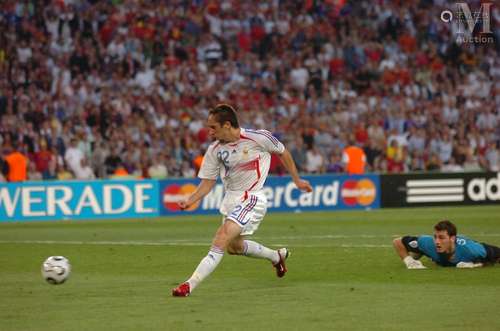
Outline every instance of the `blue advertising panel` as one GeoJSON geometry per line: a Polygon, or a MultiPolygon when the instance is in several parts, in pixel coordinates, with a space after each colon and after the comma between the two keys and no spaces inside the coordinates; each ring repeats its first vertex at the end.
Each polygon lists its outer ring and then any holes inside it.
{"type": "Polygon", "coordinates": [[[158,181],[148,180],[134,181],[106,180],[88,182],[84,181],[38,182],[10,183],[0,185],[0,222],[17,221],[44,220],[109,218],[120,218],[154,216],[159,216],[158,199],[159,194],[158,187],[158,181]]]}
{"type": "MultiPolygon", "coordinates": [[[[320,176],[304,176],[313,185],[313,192],[309,193],[300,192],[296,188],[290,177],[269,177],[263,189],[268,199],[268,211],[307,211],[361,209],[372,209],[380,207],[380,184],[378,175],[362,175],[356,176],[334,175],[324,175],[320,176]]],[[[160,210],[162,215],[217,213],[223,198],[224,192],[222,184],[218,183],[204,199],[186,211],[181,211],[176,203],[195,190],[199,180],[165,180],[160,182],[160,210]]]]}

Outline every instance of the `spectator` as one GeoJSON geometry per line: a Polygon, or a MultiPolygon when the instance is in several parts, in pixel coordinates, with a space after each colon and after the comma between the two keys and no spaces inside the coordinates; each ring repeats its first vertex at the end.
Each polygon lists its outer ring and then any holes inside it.
{"type": "Polygon", "coordinates": [[[474,172],[482,170],[481,169],[480,165],[476,156],[471,153],[469,153],[466,155],[466,159],[464,163],[463,162],[463,167],[464,171],[470,172],[474,172]]]}
{"type": "Polygon", "coordinates": [[[368,137],[369,140],[374,142],[376,149],[381,150],[385,149],[386,139],[386,135],[384,130],[376,118],[372,118],[370,124],[367,129],[368,137]]]}
{"type": "Polygon", "coordinates": [[[42,140],[39,145],[40,145],[40,150],[35,153],[34,158],[34,163],[36,167],[36,171],[37,171],[42,174],[43,179],[48,179],[52,176],[50,176],[49,166],[50,162],[53,157],[53,155],[51,151],[47,149],[47,144],[45,140],[42,140]]]}
{"type": "MultiPolygon", "coordinates": [[[[123,167],[121,158],[118,154],[118,152],[116,148],[112,148],[114,149],[111,149],[111,153],[106,157],[104,164],[106,168],[106,173],[108,176],[115,175],[117,170],[120,166],[123,168],[120,172],[122,175],[125,170],[126,173],[126,169],[123,167]]],[[[127,174],[128,176],[128,171],[127,174]]]]}
{"type": "Polygon", "coordinates": [[[443,164],[447,163],[450,159],[452,154],[453,147],[453,143],[452,141],[449,133],[445,131],[445,132],[442,133],[441,138],[439,141],[438,146],[440,162],[443,164]]]}
{"type": "Polygon", "coordinates": [[[388,172],[392,173],[396,173],[403,172],[404,168],[404,159],[403,148],[399,145],[399,141],[396,139],[392,139],[386,151],[387,167],[388,172]]]}
{"type": "Polygon", "coordinates": [[[106,166],[105,162],[107,157],[109,153],[108,149],[107,151],[106,143],[102,141],[98,142],[96,142],[91,158],[91,165],[98,178],[102,178],[106,177],[106,166]]]}
{"type": "MultiPolygon", "coordinates": [[[[342,157],[342,161],[345,165],[344,170],[350,175],[355,175],[364,174],[367,160],[364,150],[355,143],[348,146],[343,150],[342,157]]],[[[351,142],[355,142],[353,138],[351,138],[351,142]]]]}
{"type": "Polygon", "coordinates": [[[463,172],[464,170],[464,168],[456,163],[455,159],[452,157],[450,157],[450,159],[442,165],[441,170],[441,172],[463,172]]]}
{"type": "Polygon", "coordinates": [[[142,164],[140,161],[137,161],[134,167],[134,171],[130,173],[130,174],[132,178],[141,179],[148,177],[149,177],[147,174],[147,169],[143,169],[142,164]]]}
{"type": "Polygon", "coordinates": [[[290,152],[292,156],[296,163],[297,169],[300,171],[298,172],[302,172],[306,171],[307,155],[307,150],[306,150],[304,145],[303,138],[300,136],[295,136],[293,142],[290,143],[290,152]]]}
{"type": "Polygon", "coordinates": [[[434,154],[431,154],[428,160],[427,159],[425,170],[428,171],[435,171],[440,170],[441,166],[440,160],[437,154],[433,153],[434,154]]]}
{"type": "MultiPolygon", "coordinates": [[[[148,169],[149,176],[153,179],[164,179],[168,177],[168,172],[167,168],[165,164],[165,157],[162,155],[157,156],[159,157],[153,158],[153,162],[151,166],[148,169]]],[[[189,167],[189,162],[188,165],[189,167]]]]}
{"type": "Polygon", "coordinates": [[[409,165],[409,169],[407,169],[411,172],[419,172],[425,170],[425,164],[423,159],[419,153],[415,151],[411,156],[411,160],[409,165]]]}
{"type": "Polygon", "coordinates": [[[332,153],[328,164],[326,168],[326,172],[329,173],[341,173],[344,171],[344,167],[340,155],[335,153],[332,153]]]}
{"type": "Polygon", "coordinates": [[[56,178],[59,180],[70,180],[74,178],[73,174],[70,172],[66,165],[63,164],[63,165],[58,164],[56,170],[56,178]]]}
{"type": "Polygon", "coordinates": [[[39,181],[43,179],[44,179],[42,173],[37,170],[36,166],[33,162],[29,162],[28,167],[27,176],[27,180],[32,181],[39,181]]]}
{"type": "Polygon", "coordinates": [[[63,157],[59,155],[56,147],[52,147],[51,152],[51,158],[49,162],[48,169],[48,178],[46,179],[56,179],[58,175],[58,169],[60,169],[65,165],[63,157]]]}
{"type": "Polygon", "coordinates": [[[306,153],[306,168],[307,172],[315,174],[319,174],[324,172],[325,168],[325,161],[323,156],[315,146],[312,146],[306,153]]]}
{"type": "Polygon", "coordinates": [[[123,164],[119,163],[118,163],[113,173],[110,177],[110,178],[117,179],[123,179],[130,178],[130,175],[126,168],[125,168],[123,164]]]}
{"type": "MultiPolygon", "coordinates": [[[[80,141],[78,147],[101,178],[114,173],[117,161],[108,169],[105,163],[109,142],[123,154],[117,154],[131,173],[150,167],[153,156],[168,150],[168,173],[179,176],[185,160],[196,170],[192,162],[199,149],[207,149],[208,138],[201,126],[209,107],[222,100],[235,100],[247,127],[268,127],[290,142],[300,133],[307,148],[315,144],[326,161],[336,147],[342,149],[348,144],[347,131],[352,129],[359,142],[374,141],[374,149],[384,153],[395,138],[403,149],[408,143],[408,155],[401,168],[420,168],[424,158],[436,153],[444,165],[453,156],[458,166],[463,166],[469,152],[477,161],[480,170],[495,169],[495,153],[489,146],[490,139],[499,147],[500,76],[498,54],[500,39],[493,36],[488,42],[457,44],[455,31],[426,18],[449,8],[443,1],[416,8],[412,2],[389,3],[365,0],[339,4],[324,2],[317,6],[290,6],[285,2],[264,1],[258,6],[267,8],[263,15],[231,1],[218,6],[198,1],[191,4],[191,16],[169,3],[150,18],[150,2],[137,2],[132,7],[119,1],[104,2],[83,0],[61,11],[59,2],[48,2],[40,15],[24,15],[22,19],[0,19],[1,38],[0,47],[0,144],[20,141],[28,146],[27,155],[39,152],[42,138],[46,140],[48,150],[64,156],[72,139],[80,141]],[[442,128],[450,137],[439,136],[442,128]]],[[[393,167],[386,158],[376,159],[368,163],[377,172],[393,167]]],[[[3,17],[17,17],[16,6],[1,3],[3,17]]],[[[78,158],[67,165],[72,169],[80,164],[78,158]]],[[[492,20],[492,31],[497,31],[498,20],[492,20]]]]}
{"type": "Polygon", "coordinates": [[[18,182],[27,180],[28,158],[21,152],[16,148],[16,145],[8,145],[3,148],[5,154],[4,158],[8,165],[8,172],[6,177],[9,182],[18,182]]]}
{"type": "Polygon", "coordinates": [[[422,128],[418,128],[418,129],[414,126],[412,126],[409,131],[408,144],[408,148],[410,153],[417,151],[421,151],[425,150],[426,143],[425,132],[422,128]]]}
{"type": "Polygon", "coordinates": [[[70,144],[69,148],[66,151],[64,155],[64,159],[69,169],[74,175],[81,172],[81,162],[84,157],[84,155],[82,151],[78,146],[78,141],[76,138],[72,138],[70,144]]]}
{"type": "Polygon", "coordinates": [[[86,158],[82,158],[80,166],[75,174],[75,179],[84,180],[90,180],[95,179],[95,175],[86,158]]]}
{"type": "Polygon", "coordinates": [[[9,166],[8,162],[4,159],[4,155],[3,150],[0,145],[0,182],[4,182],[8,180],[6,178],[9,172],[9,166]]]}
{"type": "Polygon", "coordinates": [[[193,159],[193,164],[196,175],[197,174],[201,167],[201,165],[203,161],[203,155],[204,155],[203,151],[200,151],[198,155],[193,159]]]}
{"type": "Polygon", "coordinates": [[[301,90],[305,89],[306,86],[309,80],[309,73],[306,68],[303,67],[301,62],[299,60],[295,60],[293,69],[290,72],[290,81],[292,85],[293,86],[298,89],[301,90]]]}
{"type": "Polygon", "coordinates": [[[500,152],[498,148],[497,147],[496,142],[492,140],[489,144],[486,153],[485,151],[485,156],[486,164],[485,168],[490,171],[495,172],[500,171],[500,152]]]}
{"type": "Polygon", "coordinates": [[[368,140],[363,148],[363,150],[366,156],[366,166],[371,172],[372,170],[373,172],[376,159],[380,157],[382,154],[382,152],[377,145],[377,143],[373,140],[368,140]]]}
{"type": "Polygon", "coordinates": [[[196,174],[193,168],[191,166],[190,168],[189,162],[185,161],[184,161],[181,167],[181,173],[182,177],[187,178],[194,178],[196,174]]]}

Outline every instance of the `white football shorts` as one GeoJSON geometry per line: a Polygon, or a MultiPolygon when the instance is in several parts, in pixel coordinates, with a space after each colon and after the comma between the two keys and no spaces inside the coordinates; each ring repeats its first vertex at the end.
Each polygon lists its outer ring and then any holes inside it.
{"type": "Polygon", "coordinates": [[[252,235],[257,230],[267,211],[267,197],[260,191],[250,191],[245,199],[245,192],[227,192],[223,200],[220,211],[223,215],[224,219],[228,219],[236,223],[242,228],[241,235],[252,235]]]}

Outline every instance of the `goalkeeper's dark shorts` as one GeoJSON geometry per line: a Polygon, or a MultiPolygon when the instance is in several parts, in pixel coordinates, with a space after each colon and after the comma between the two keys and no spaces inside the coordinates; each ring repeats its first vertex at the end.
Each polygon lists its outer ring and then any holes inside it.
{"type": "Polygon", "coordinates": [[[500,263],[500,248],[495,246],[484,243],[481,243],[484,247],[486,251],[487,254],[485,260],[486,263],[500,263]]]}

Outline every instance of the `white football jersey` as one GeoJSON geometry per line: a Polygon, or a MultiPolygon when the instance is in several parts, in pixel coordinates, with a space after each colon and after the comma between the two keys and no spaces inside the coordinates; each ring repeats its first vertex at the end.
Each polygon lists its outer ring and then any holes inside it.
{"type": "Polygon", "coordinates": [[[241,128],[240,135],[240,139],[231,143],[221,144],[218,140],[212,143],[205,154],[198,177],[202,179],[210,179],[215,180],[219,175],[223,183],[226,191],[257,191],[261,189],[267,177],[269,170],[271,157],[270,153],[283,153],[285,149],[284,145],[268,131],[264,130],[253,130],[241,128]]]}

